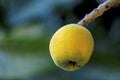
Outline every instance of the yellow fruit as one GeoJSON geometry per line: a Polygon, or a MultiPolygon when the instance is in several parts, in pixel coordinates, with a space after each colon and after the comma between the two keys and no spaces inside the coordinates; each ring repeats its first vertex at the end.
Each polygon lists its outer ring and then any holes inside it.
{"type": "Polygon", "coordinates": [[[81,26],[77,24],[70,24],[66,25],[61,28],[57,31],[56,32],[53,36],[50,42],[49,48],[50,50],[51,56],[56,65],[61,68],[68,71],[74,71],[82,67],[87,63],[91,56],[93,50],[94,44],[93,38],[90,32],[83,26],[81,26]]]}

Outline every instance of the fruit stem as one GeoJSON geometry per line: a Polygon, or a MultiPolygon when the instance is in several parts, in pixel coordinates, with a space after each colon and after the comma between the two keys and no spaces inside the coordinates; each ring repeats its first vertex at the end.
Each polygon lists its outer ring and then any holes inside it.
{"type": "Polygon", "coordinates": [[[76,24],[82,25],[85,26],[86,26],[98,17],[100,16],[106,11],[112,7],[118,4],[119,2],[120,4],[120,0],[106,0],[106,1],[98,6],[98,7],[88,14],[86,14],[84,18],[80,21],[76,24]]]}

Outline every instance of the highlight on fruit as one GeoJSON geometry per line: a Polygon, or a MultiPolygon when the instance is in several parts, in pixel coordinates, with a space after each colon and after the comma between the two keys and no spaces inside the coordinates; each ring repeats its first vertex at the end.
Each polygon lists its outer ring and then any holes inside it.
{"type": "Polygon", "coordinates": [[[50,51],[51,56],[55,64],[59,67],[64,70],[70,71],[74,71],[79,69],[83,67],[89,60],[92,54],[94,46],[94,42],[93,37],[89,30],[87,29],[83,26],[76,24],[69,24],[67,25],[66,25],[57,30],[54,34],[51,40],[50,41],[49,49],[50,51]]]}

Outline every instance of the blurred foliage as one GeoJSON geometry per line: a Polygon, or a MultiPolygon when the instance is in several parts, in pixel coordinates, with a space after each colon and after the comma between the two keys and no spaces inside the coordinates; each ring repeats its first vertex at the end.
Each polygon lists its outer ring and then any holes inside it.
{"type": "MultiPolygon", "coordinates": [[[[60,27],[66,24],[71,23],[76,23],[88,13],[98,6],[98,2],[95,0],[61,0],[7,0],[0,0],[0,55],[0,80],[62,80],[97,80],[120,80],[120,68],[119,70],[120,64],[120,56],[119,51],[120,53],[120,7],[116,7],[111,9],[104,14],[99,18],[94,21],[87,26],[87,27],[91,32],[93,35],[95,43],[95,48],[92,56],[89,62],[86,66],[79,70],[74,72],[67,72],[62,70],[57,67],[56,67],[51,58],[49,52],[49,43],[50,39],[55,31],[60,27]]],[[[99,1],[101,0],[96,0],[99,1]]]]}

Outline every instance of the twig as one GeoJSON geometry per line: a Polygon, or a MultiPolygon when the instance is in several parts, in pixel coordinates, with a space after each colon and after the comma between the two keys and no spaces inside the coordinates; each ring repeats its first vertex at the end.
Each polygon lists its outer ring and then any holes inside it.
{"type": "Polygon", "coordinates": [[[91,22],[96,19],[96,18],[100,16],[106,11],[115,5],[119,3],[120,3],[120,0],[108,0],[106,1],[98,6],[98,7],[91,12],[92,13],[86,14],[86,15],[82,20],[77,23],[77,24],[81,25],[86,26],[91,22]]]}

